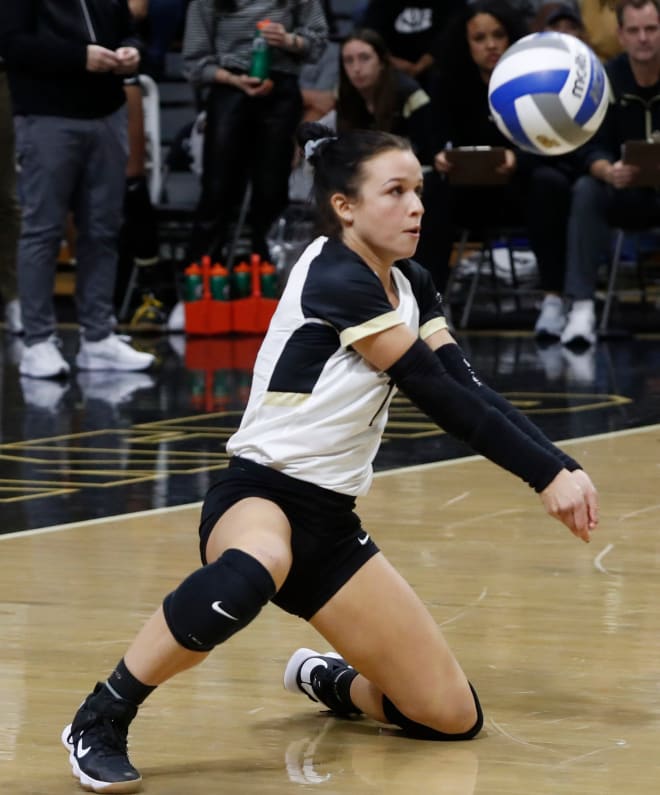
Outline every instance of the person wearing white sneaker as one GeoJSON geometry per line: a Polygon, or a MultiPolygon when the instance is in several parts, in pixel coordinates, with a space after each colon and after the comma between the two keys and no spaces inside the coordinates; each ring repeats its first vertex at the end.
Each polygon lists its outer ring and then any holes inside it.
{"type": "Polygon", "coordinates": [[[79,369],[90,370],[143,371],[154,365],[155,357],[151,354],[137,351],[118,335],[112,334],[98,341],[90,341],[81,336],[79,352],[76,357],[76,364],[79,369]]]}
{"type": "Polygon", "coordinates": [[[60,341],[54,334],[47,339],[30,346],[24,346],[19,365],[19,371],[22,375],[34,378],[56,378],[68,375],[70,371],[70,366],[60,352],[60,341]]]}
{"type": "Polygon", "coordinates": [[[660,127],[660,0],[620,0],[616,5],[619,43],[624,51],[607,62],[606,69],[611,91],[611,100],[604,120],[596,134],[585,146],[584,173],[574,184],[567,233],[566,274],[564,292],[573,302],[561,340],[564,345],[593,345],[596,340],[596,327],[594,301],[601,262],[611,257],[611,226],[640,230],[660,225],[660,193],[656,183],[646,181],[652,174],[652,168],[643,169],[626,160],[621,151],[627,141],[649,140],[660,127]]]}
{"type": "MultiPolygon", "coordinates": [[[[76,305],[78,321],[92,348],[80,356],[84,366],[127,370],[146,369],[154,358],[117,344],[112,337],[113,295],[118,263],[118,242],[125,188],[128,136],[123,79],[137,72],[141,56],[127,0],[84,0],[78,14],[60,15],[51,0],[36,0],[27,6],[20,0],[2,0],[0,7],[0,51],[9,84],[14,123],[18,192],[22,216],[17,251],[18,294],[25,333],[25,348],[19,368],[22,374],[37,378],[53,378],[70,372],[53,340],[57,325],[53,289],[59,248],[69,212],[73,214],[77,234],[76,305]]],[[[4,242],[4,225],[0,222],[0,242],[4,242]]]]}
{"type": "Polygon", "coordinates": [[[537,338],[554,338],[559,339],[566,323],[566,317],[563,298],[556,294],[547,294],[543,300],[540,313],[535,324],[534,333],[537,338]]]}
{"type": "Polygon", "coordinates": [[[484,722],[478,697],[424,602],[382,553],[355,511],[357,497],[368,492],[373,476],[372,462],[380,444],[397,387],[435,422],[535,488],[546,511],[586,543],[598,524],[598,499],[590,477],[509,402],[482,383],[449,332],[431,274],[413,259],[421,231],[423,172],[408,140],[375,130],[336,134],[320,124],[303,124],[298,139],[315,171],[314,191],[318,212],[329,236],[313,240],[295,264],[256,360],[250,396],[239,428],[227,442],[230,463],[206,494],[198,530],[201,565],[181,580],[145,622],[109,677],[95,686],[62,734],[74,775],[95,792],[135,792],[142,779],[127,755],[128,726],[153,690],[176,674],[201,663],[209,653],[254,621],[268,602],[307,621],[334,651],[323,654],[300,648],[285,667],[285,687],[343,716],[365,716],[398,727],[407,736],[438,741],[467,741],[479,734],[484,722]]]}
{"type": "Polygon", "coordinates": [[[590,299],[585,299],[581,300],[574,300],[569,313],[565,327],[561,334],[561,342],[565,345],[593,345],[596,341],[596,318],[594,300],[590,299]]]}

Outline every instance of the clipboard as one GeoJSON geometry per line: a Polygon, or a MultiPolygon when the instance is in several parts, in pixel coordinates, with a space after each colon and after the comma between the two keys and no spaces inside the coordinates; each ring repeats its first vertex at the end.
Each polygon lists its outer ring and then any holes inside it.
{"type": "Polygon", "coordinates": [[[643,140],[631,140],[623,143],[621,151],[623,164],[638,166],[639,172],[630,187],[660,187],[660,143],[643,140]]]}
{"type": "Polygon", "coordinates": [[[509,180],[509,175],[496,172],[496,168],[505,163],[505,147],[478,146],[452,148],[444,151],[445,157],[452,166],[447,175],[448,182],[453,185],[463,185],[482,186],[506,184],[509,180]]]}

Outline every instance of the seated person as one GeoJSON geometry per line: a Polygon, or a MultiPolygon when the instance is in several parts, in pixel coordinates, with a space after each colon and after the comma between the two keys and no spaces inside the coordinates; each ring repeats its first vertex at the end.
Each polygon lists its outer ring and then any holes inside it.
{"type": "Polygon", "coordinates": [[[566,345],[592,345],[596,339],[595,326],[596,322],[594,296],[600,262],[610,253],[610,223],[642,228],[660,224],[660,196],[654,188],[640,188],[632,186],[638,169],[621,161],[621,145],[628,140],[647,139],[651,131],[660,129],[660,0],[623,0],[617,8],[618,34],[624,51],[606,65],[614,100],[597,134],[587,146],[586,167],[587,173],[579,178],[574,187],[568,227],[568,240],[564,293],[573,303],[560,340],[566,345]]]}

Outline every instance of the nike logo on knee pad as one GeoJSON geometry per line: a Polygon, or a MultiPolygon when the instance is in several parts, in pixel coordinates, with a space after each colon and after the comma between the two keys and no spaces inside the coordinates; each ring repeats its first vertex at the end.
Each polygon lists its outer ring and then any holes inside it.
{"type": "Polygon", "coordinates": [[[222,601],[216,601],[212,603],[211,608],[216,612],[234,621],[238,621],[238,618],[232,615],[222,608],[222,601]]]}

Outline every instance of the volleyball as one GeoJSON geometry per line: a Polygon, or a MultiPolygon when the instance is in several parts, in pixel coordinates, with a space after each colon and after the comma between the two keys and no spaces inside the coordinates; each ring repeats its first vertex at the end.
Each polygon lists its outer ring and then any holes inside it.
{"type": "Polygon", "coordinates": [[[523,150],[542,155],[560,155],[574,150],[589,140],[596,132],[605,116],[610,98],[610,89],[606,73],[598,57],[584,42],[573,36],[557,32],[542,32],[528,35],[516,42],[505,51],[492,72],[488,89],[489,106],[496,125],[504,135],[523,150]]]}

